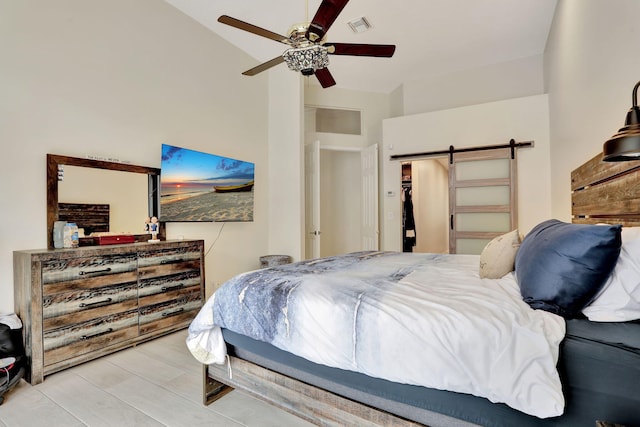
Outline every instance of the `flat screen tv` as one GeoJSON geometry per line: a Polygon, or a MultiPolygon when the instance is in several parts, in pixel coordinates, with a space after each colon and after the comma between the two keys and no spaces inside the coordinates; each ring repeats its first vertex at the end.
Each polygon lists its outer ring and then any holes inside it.
{"type": "Polygon", "coordinates": [[[254,163],[234,159],[164,144],[162,148],[160,190],[160,221],[167,222],[228,222],[253,221],[255,167],[254,163]]]}

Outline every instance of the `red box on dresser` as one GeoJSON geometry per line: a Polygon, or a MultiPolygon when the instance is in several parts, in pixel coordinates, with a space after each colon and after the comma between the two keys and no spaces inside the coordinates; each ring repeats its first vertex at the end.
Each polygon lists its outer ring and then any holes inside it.
{"type": "Polygon", "coordinates": [[[104,236],[99,236],[93,237],[95,244],[100,245],[109,245],[118,244],[135,243],[135,235],[106,235],[104,236]]]}

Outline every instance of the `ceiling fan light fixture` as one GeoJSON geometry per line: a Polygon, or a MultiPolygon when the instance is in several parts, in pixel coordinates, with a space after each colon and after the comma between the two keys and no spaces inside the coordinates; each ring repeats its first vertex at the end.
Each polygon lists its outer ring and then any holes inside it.
{"type": "MultiPolygon", "coordinates": [[[[293,25],[286,37],[257,26],[226,15],[219,16],[218,22],[225,24],[250,33],[288,45],[289,49],[279,56],[243,72],[247,76],[253,76],[285,62],[289,69],[300,73],[305,76],[315,75],[318,81],[323,88],[334,86],[336,82],[328,68],[329,62],[328,55],[359,56],[388,58],[392,57],[395,51],[395,45],[372,44],[362,43],[325,43],[324,36],[350,0],[322,0],[311,22],[293,25]]],[[[366,18],[362,17],[351,22],[351,26],[355,32],[361,32],[371,27],[366,18]]]]}
{"type": "Polygon", "coordinates": [[[296,48],[292,48],[285,51],[282,56],[283,56],[285,62],[290,70],[301,72],[306,75],[313,74],[313,71],[327,67],[329,65],[328,50],[325,46],[319,45],[311,45],[311,46],[296,48]]]}
{"type": "Polygon", "coordinates": [[[348,24],[351,30],[356,34],[364,32],[371,28],[371,26],[368,20],[364,16],[350,21],[349,20],[348,24]]]}

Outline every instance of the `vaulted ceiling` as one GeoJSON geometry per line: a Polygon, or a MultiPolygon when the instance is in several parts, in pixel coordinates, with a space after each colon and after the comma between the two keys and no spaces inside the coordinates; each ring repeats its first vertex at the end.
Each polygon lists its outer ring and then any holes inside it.
{"type": "MultiPolygon", "coordinates": [[[[392,44],[397,46],[395,54],[392,58],[355,57],[331,55],[329,69],[340,88],[387,93],[395,89],[404,82],[435,75],[447,74],[541,54],[544,50],[557,0],[399,0],[394,2],[379,0],[350,0],[325,37],[330,42],[392,44]],[[364,16],[372,25],[368,31],[357,34],[350,29],[348,22],[364,16]]],[[[290,27],[295,24],[310,21],[322,0],[164,0],[247,53],[256,60],[255,65],[272,59],[282,54],[288,46],[217,22],[219,16],[225,14],[282,35],[287,35],[290,27]]],[[[310,77],[310,84],[317,84],[316,78],[310,77]]],[[[246,70],[238,68],[238,74],[246,70]]]]}

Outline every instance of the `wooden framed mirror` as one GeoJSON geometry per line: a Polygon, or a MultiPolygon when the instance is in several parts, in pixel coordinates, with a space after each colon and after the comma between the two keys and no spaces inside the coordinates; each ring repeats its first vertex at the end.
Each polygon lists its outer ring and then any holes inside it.
{"type": "MultiPolygon", "coordinates": [[[[65,167],[71,167],[88,168],[87,172],[110,171],[116,171],[135,174],[144,174],[145,178],[134,175],[129,175],[131,179],[146,179],[147,186],[135,196],[147,204],[146,216],[159,216],[160,194],[159,196],[160,169],[142,166],[58,155],[47,154],[47,236],[48,248],[53,248],[53,233],[54,223],[60,219],[60,204],[65,201],[60,199],[60,185],[65,175],[65,167]]],[[[131,230],[140,231],[133,233],[137,241],[146,241],[150,238],[149,234],[144,233],[143,227],[144,215],[132,219],[137,224],[131,230]]],[[[102,191],[100,185],[96,185],[87,182],[79,184],[84,186],[86,193],[94,195],[91,203],[100,203],[100,195],[102,191]]],[[[165,239],[165,228],[161,222],[158,237],[161,241],[165,239]]],[[[108,182],[113,179],[104,173],[104,183],[108,182]]],[[[126,205],[127,201],[122,203],[126,205]]]]}

